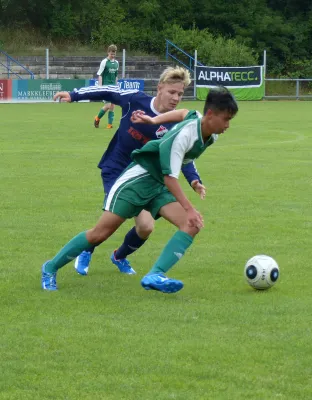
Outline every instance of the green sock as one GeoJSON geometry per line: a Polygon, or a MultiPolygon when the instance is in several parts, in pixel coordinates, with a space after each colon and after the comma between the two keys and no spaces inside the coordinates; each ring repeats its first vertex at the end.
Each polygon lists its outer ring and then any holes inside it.
{"type": "Polygon", "coordinates": [[[100,119],[104,116],[106,111],[105,111],[102,109],[101,109],[98,114],[98,118],[100,119]]]}
{"type": "Polygon", "coordinates": [[[188,234],[182,231],[177,231],[169,241],[163,250],[161,254],[149,272],[149,274],[165,273],[172,268],[175,263],[179,261],[184,254],[187,249],[193,242],[193,238],[188,234]]]}
{"type": "Polygon", "coordinates": [[[48,262],[45,267],[45,272],[53,273],[74,259],[79,255],[80,255],[83,250],[87,250],[95,246],[89,243],[86,237],[86,232],[81,232],[67,243],[56,255],[53,259],[48,262]]]}
{"type": "Polygon", "coordinates": [[[114,116],[114,111],[109,111],[108,114],[108,122],[109,124],[113,124],[114,116]]]}

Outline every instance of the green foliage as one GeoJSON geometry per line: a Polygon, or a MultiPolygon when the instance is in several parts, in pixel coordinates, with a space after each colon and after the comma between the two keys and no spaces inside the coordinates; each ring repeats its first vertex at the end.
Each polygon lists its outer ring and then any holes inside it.
{"type": "MultiPolygon", "coordinates": [[[[234,38],[251,48],[260,56],[267,49],[267,59],[269,71],[280,71],[286,66],[287,68],[289,59],[301,59],[306,56],[305,51],[312,57],[312,47],[311,43],[312,31],[312,20],[309,16],[309,12],[302,13],[299,6],[295,6],[295,2],[289,1],[268,1],[272,8],[268,7],[267,2],[263,0],[233,0],[230,2],[208,2],[205,0],[197,0],[198,7],[202,11],[197,15],[196,24],[201,30],[209,26],[210,31],[227,37],[234,38]]],[[[309,7],[304,8],[306,11],[311,10],[311,1],[309,7]]]]}
{"type": "Polygon", "coordinates": [[[198,55],[198,60],[205,65],[221,66],[234,65],[240,66],[249,65],[254,65],[257,63],[257,59],[253,51],[243,44],[234,39],[228,39],[221,36],[215,36],[207,29],[200,30],[196,28],[189,30],[184,30],[177,25],[172,26],[167,26],[167,32],[168,38],[179,47],[190,54],[194,55],[194,50],[197,49],[198,55]]]}
{"type": "Polygon", "coordinates": [[[164,32],[153,32],[152,28],[137,27],[134,32],[133,40],[130,42],[132,47],[128,46],[132,50],[142,51],[147,53],[160,54],[165,54],[165,40],[166,38],[164,32]]]}
{"type": "Polygon", "coordinates": [[[138,12],[142,15],[142,18],[144,22],[144,26],[150,26],[157,16],[160,10],[160,5],[157,0],[144,0],[146,1],[139,2],[138,8],[138,12]]]}
{"type": "Polygon", "coordinates": [[[97,10],[97,23],[95,23],[91,33],[91,43],[93,46],[97,46],[101,45],[105,47],[113,43],[119,47],[123,47],[130,41],[133,34],[133,29],[131,25],[126,22],[126,12],[119,4],[117,0],[109,0],[108,2],[102,3],[99,6],[97,10]]]}
{"type": "Polygon", "coordinates": [[[262,61],[261,56],[266,49],[267,53],[268,71],[273,74],[295,72],[294,60],[304,61],[312,58],[312,5],[311,0],[231,0],[222,0],[215,2],[204,0],[147,0],[136,2],[128,0],[64,0],[0,0],[0,24],[2,28],[23,29],[30,26],[52,42],[59,39],[79,41],[85,45],[106,47],[109,43],[114,43],[129,50],[163,54],[165,37],[173,39],[175,35],[182,39],[179,43],[187,43],[194,39],[194,44],[189,45],[184,50],[193,52],[196,47],[205,63],[220,64],[234,63],[238,65],[262,61]],[[180,27],[181,32],[177,32],[176,26],[180,27]],[[185,38],[189,35],[190,39],[185,38]]]}
{"type": "Polygon", "coordinates": [[[73,12],[72,7],[70,3],[56,3],[51,12],[50,24],[51,24],[50,28],[50,32],[51,36],[59,38],[59,37],[68,38],[75,38],[79,35],[79,31],[77,30],[78,26],[77,16],[73,12]],[[63,22],[66,21],[66,24],[63,22]]]}
{"type": "Polygon", "coordinates": [[[129,20],[128,15],[117,0],[109,0],[108,2],[101,5],[98,10],[98,21],[91,33],[91,44],[94,46],[105,46],[115,42],[119,48],[124,48],[128,50],[159,54],[165,51],[165,36],[163,32],[152,29],[151,24],[158,10],[157,1],[140,3],[137,14],[142,16],[142,24],[135,20],[129,20]]]}
{"type": "Polygon", "coordinates": [[[290,69],[290,71],[285,73],[284,77],[296,78],[300,78],[302,79],[307,78],[311,78],[312,80],[312,64],[310,59],[305,59],[303,60],[295,60],[289,65],[290,69]]]}
{"type": "Polygon", "coordinates": [[[44,48],[51,45],[49,37],[45,36],[33,28],[20,27],[19,29],[13,28],[0,28],[0,34],[2,45],[2,49],[7,52],[14,54],[18,54],[20,49],[24,49],[31,48],[35,49],[38,48],[44,48]]]}

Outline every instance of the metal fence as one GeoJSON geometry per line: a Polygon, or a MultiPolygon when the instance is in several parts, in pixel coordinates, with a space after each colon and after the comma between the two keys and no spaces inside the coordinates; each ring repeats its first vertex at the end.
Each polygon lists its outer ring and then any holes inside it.
{"type": "MultiPolygon", "coordinates": [[[[274,78],[265,78],[265,93],[264,100],[276,100],[280,99],[291,100],[312,100],[312,79],[296,79],[280,78],[282,79],[274,78]]],[[[157,91],[158,79],[144,79],[145,83],[145,87],[144,91],[152,95],[156,95],[157,91]]],[[[187,88],[183,97],[185,99],[196,99],[196,96],[194,96],[194,79],[191,80],[191,85],[187,88]]]]}
{"type": "Polygon", "coordinates": [[[279,78],[265,78],[265,94],[264,99],[295,99],[297,100],[312,99],[312,79],[301,79],[279,78]]]}
{"type": "Polygon", "coordinates": [[[190,70],[190,72],[194,72],[196,65],[203,66],[204,66],[202,63],[197,60],[197,50],[195,50],[194,57],[186,52],[170,41],[170,40],[166,39],[166,59],[172,59],[176,62],[183,65],[186,68],[190,70]]]}
{"type": "Polygon", "coordinates": [[[34,79],[34,74],[28,69],[16,60],[7,54],[7,53],[0,49],[0,66],[3,67],[4,71],[4,75],[8,75],[6,79],[10,79],[12,75],[17,77],[19,79],[23,79],[19,74],[14,71],[14,67],[17,65],[25,71],[29,74],[29,79],[34,79]]]}

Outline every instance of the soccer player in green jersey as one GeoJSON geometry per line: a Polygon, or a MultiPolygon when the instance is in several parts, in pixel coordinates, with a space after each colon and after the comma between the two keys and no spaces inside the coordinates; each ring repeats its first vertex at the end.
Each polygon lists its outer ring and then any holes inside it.
{"type": "Polygon", "coordinates": [[[183,282],[170,278],[165,275],[182,257],[192,243],[193,239],[203,226],[203,219],[201,215],[194,207],[181,188],[178,179],[183,163],[187,163],[197,158],[229,127],[230,121],[236,114],[238,110],[237,104],[231,93],[226,88],[210,89],[205,104],[203,117],[197,111],[179,110],[170,111],[152,118],[144,115],[140,112],[134,113],[133,118],[135,122],[160,123],[182,121],[176,125],[159,140],[150,141],[140,149],[132,152],[133,163],[129,165],[116,181],[110,191],[105,203],[105,210],[95,227],[85,232],[81,232],[65,245],[53,259],[44,263],[42,267],[42,287],[46,290],[57,290],[56,275],[58,270],[84,251],[107,240],[119,227],[127,219],[138,215],[143,209],[149,211],[155,219],[160,216],[177,226],[178,230],[169,241],[147,275],[141,281],[141,285],[148,290],[152,289],[166,293],[173,293],[182,289],[183,282]]]}
{"type": "MultiPolygon", "coordinates": [[[[119,64],[116,59],[117,47],[113,44],[108,47],[107,52],[108,53],[107,57],[102,60],[100,67],[97,73],[98,77],[98,86],[117,85],[117,79],[119,64]]],[[[114,109],[115,105],[111,103],[106,103],[101,109],[97,115],[94,120],[94,125],[97,129],[99,127],[100,121],[107,111],[108,109],[108,122],[107,129],[113,129],[114,109]]]]}

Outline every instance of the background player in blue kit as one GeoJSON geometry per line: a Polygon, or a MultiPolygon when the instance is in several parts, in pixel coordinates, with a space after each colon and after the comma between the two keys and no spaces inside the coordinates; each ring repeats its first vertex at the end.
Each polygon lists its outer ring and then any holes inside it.
{"type": "MultiPolygon", "coordinates": [[[[147,115],[153,117],[174,110],[182,98],[185,89],[190,83],[190,73],[182,67],[168,67],[160,76],[156,98],[136,90],[122,90],[117,86],[88,87],[70,92],[59,92],[53,97],[62,101],[71,102],[82,100],[106,100],[122,107],[122,116],[119,127],[108,146],[98,165],[100,169],[104,187],[105,197],[109,194],[111,188],[121,173],[131,162],[131,152],[140,148],[150,140],[160,139],[175,123],[171,122],[155,125],[136,124],[131,121],[131,116],[134,111],[141,110],[147,115]]],[[[154,219],[148,211],[143,210],[135,219],[136,225],[126,235],[123,243],[111,256],[111,261],[124,273],[131,274],[135,273],[126,257],[142,246],[154,228],[154,219]]],[[[184,166],[182,171],[193,189],[203,197],[205,196],[205,189],[193,163],[184,166]]],[[[79,274],[86,276],[95,246],[81,253],[75,262],[75,268],[79,274]]]]}
{"type": "Polygon", "coordinates": [[[166,293],[173,293],[182,289],[183,283],[178,280],[169,278],[165,275],[183,256],[185,252],[193,243],[193,239],[203,226],[203,218],[185,195],[178,181],[179,175],[183,164],[188,164],[198,157],[210,146],[216,141],[217,137],[229,127],[230,121],[237,113],[238,107],[231,93],[226,88],[220,88],[216,90],[210,90],[205,103],[204,116],[195,111],[177,110],[151,118],[135,112],[132,119],[139,121],[155,123],[181,120],[162,139],[150,141],[140,149],[134,150],[131,155],[133,162],[126,168],[113,185],[105,201],[105,210],[98,222],[93,228],[85,232],[81,232],[72,239],[56,254],[54,258],[44,263],[42,267],[42,285],[43,289],[52,291],[57,290],[56,279],[56,272],[84,250],[89,249],[107,240],[119,227],[127,219],[139,215],[142,210],[148,210],[153,217],[161,216],[179,228],[169,241],[147,275],[141,281],[141,285],[148,290],[152,289],[166,293]]]}

